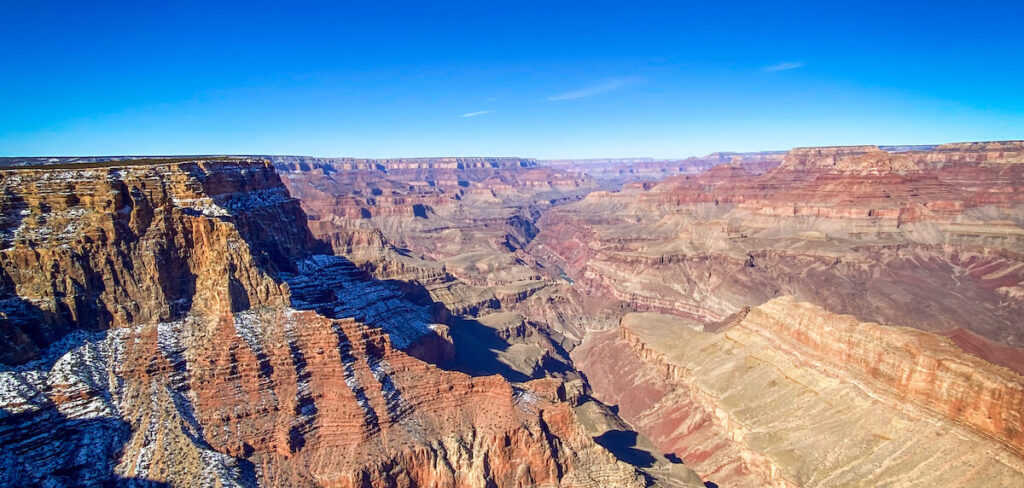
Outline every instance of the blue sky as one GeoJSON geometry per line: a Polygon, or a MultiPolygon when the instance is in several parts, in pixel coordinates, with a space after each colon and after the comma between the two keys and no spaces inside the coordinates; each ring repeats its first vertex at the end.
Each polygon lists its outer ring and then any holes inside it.
{"type": "Polygon", "coordinates": [[[1021,1],[929,2],[816,1],[812,2],[603,2],[599,1],[349,2],[51,2],[43,0],[4,0],[0,5],[0,155],[171,154],[243,153],[381,157],[460,155],[509,155],[544,158],[649,156],[682,157],[718,150],[785,149],[799,145],[924,143],[1024,138],[1024,5],[1021,1]]]}

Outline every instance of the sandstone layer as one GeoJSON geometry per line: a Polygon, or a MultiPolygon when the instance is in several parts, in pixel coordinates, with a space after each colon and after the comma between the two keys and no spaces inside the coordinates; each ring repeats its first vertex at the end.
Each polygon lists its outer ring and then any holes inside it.
{"type": "Polygon", "coordinates": [[[92,163],[68,167],[34,167],[3,171],[4,268],[3,365],[0,369],[0,486],[27,486],[167,483],[188,486],[647,486],[701,486],[700,479],[685,466],[631,465],[593,440],[602,433],[582,424],[580,409],[603,409],[559,378],[541,378],[512,384],[499,375],[477,376],[441,369],[418,358],[444,363],[453,346],[446,326],[435,322],[436,309],[407,300],[410,291],[398,283],[378,281],[345,258],[323,254],[330,249],[306,230],[306,216],[268,163],[257,160],[92,163]]]}
{"type": "Polygon", "coordinates": [[[508,284],[537,278],[537,273],[521,260],[527,256],[514,252],[526,246],[536,233],[534,222],[541,212],[556,202],[580,197],[595,186],[589,178],[537,165],[536,161],[516,158],[456,158],[369,160],[272,157],[292,195],[299,199],[310,220],[309,226],[316,236],[332,244],[335,250],[361,262],[380,260],[383,248],[392,245],[412,255],[443,264],[446,271],[469,283],[486,286],[508,284]]]}
{"type": "Polygon", "coordinates": [[[811,304],[783,296],[750,310],[721,332],[703,331],[698,323],[671,316],[649,313],[627,314],[619,329],[592,334],[573,354],[590,379],[596,395],[619,406],[619,412],[667,452],[674,452],[707,479],[724,486],[1014,486],[1024,477],[1020,433],[1024,377],[965,353],[943,337],[911,329],[860,322],[852,316],[834,314],[811,304]]]}
{"type": "Polygon", "coordinates": [[[714,486],[1016,486],[1024,477],[1022,419],[1024,388],[1024,142],[1012,141],[919,146],[798,148],[786,153],[723,153],[677,161],[538,161],[514,158],[331,159],[285,156],[227,160],[13,161],[19,169],[2,172],[1,312],[0,441],[6,485],[43,484],[46,476],[68,483],[166,482],[177,484],[376,486],[701,486],[694,469],[714,486]]]}
{"type": "Polygon", "coordinates": [[[619,185],[632,182],[655,182],[670,176],[685,174],[698,174],[719,165],[731,163],[758,174],[778,166],[782,161],[785,151],[767,151],[749,153],[719,152],[700,157],[693,157],[680,160],[658,160],[651,158],[542,160],[537,162],[541,165],[559,169],[574,174],[584,175],[592,178],[611,188],[615,188],[619,185]]]}
{"type": "Polygon", "coordinates": [[[794,149],[779,167],[757,176],[733,164],[717,166],[699,175],[672,177],[655,186],[629,185],[621,192],[593,192],[584,200],[548,211],[538,223],[541,231],[531,243],[530,252],[549,267],[561,269],[584,293],[621,301],[636,309],[675,314],[708,323],[720,322],[743,309],[786,294],[871,321],[911,326],[951,336],[980,356],[1019,369],[1024,336],[1024,303],[1019,296],[1024,284],[1024,142],[965,145],[943,145],[927,151],[887,152],[873,146],[794,149]],[[981,337],[968,345],[965,338],[981,337]]]}

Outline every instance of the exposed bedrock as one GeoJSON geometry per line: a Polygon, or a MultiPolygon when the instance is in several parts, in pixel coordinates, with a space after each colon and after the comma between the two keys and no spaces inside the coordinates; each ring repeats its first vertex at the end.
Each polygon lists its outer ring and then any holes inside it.
{"type": "Polygon", "coordinates": [[[701,332],[701,324],[671,316],[645,313],[626,315],[618,329],[594,334],[572,353],[577,366],[588,375],[596,396],[619,407],[619,413],[665,451],[675,453],[708,480],[727,486],[961,486],[978,483],[1010,487],[1024,475],[1021,446],[1022,377],[965,353],[943,337],[907,328],[879,326],[784,296],[749,310],[720,332],[701,332]]]}
{"type": "Polygon", "coordinates": [[[370,263],[376,267],[386,266],[390,246],[401,250],[405,258],[420,258],[442,264],[446,272],[467,283],[479,286],[505,285],[540,278],[523,250],[537,233],[535,222],[543,211],[560,202],[577,199],[597,186],[590,178],[539,165],[534,160],[513,158],[439,158],[380,160],[366,160],[290,157],[274,157],[275,165],[292,194],[299,199],[310,220],[309,227],[316,236],[331,244],[336,253],[348,256],[359,264],[370,263]]]}
{"type": "MultiPolygon", "coordinates": [[[[414,303],[399,283],[376,280],[346,258],[323,254],[328,248],[306,230],[304,214],[269,164],[255,160],[90,165],[71,169],[22,169],[3,172],[5,298],[0,389],[0,486],[147,484],[223,486],[438,486],[701,486],[700,478],[682,464],[632,465],[592,439],[602,434],[591,419],[604,409],[558,378],[527,379],[514,385],[500,375],[473,375],[441,369],[411,355],[445,363],[443,344],[454,339],[428,306],[414,303]]],[[[513,323],[498,322],[495,334],[528,334],[513,323]]]]}
{"type": "Polygon", "coordinates": [[[721,165],[697,176],[673,177],[651,187],[629,186],[619,193],[593,192],[580,202],[554,208],[539,219],[539,234],[528,249],[543,265],[563,271],[585,293],[625,302],[635,309],[669,313],[712,323],[777,296],[789,295],[868,320],[944,333],[983,358],[1023,371],[1024,320],[1024,209],[1024,146],[1014,142],[944,145],[928,151],[889,152],[873,147],[809,148],[791,150],[780,167],[757,176],[735,165],[721,165]]]}
{"type": "Polygon", "coordinates": [[[242,310],[253,306],[286,305],[288,292],[271,278],[277,271],[287,271],[293,261],[320,249],[311,234],[293,225],[303,219],[298,202],[290,197],[271,166],[257,161],[208,161],[114,168],[3,171],[0,175],[4,229],[0,263],[3,273],[0,289],[4,304],[0,356],[5,362],[26,360],[71,329],[97,330],[180,318],[192,311],[214,314],[242,310]]]}

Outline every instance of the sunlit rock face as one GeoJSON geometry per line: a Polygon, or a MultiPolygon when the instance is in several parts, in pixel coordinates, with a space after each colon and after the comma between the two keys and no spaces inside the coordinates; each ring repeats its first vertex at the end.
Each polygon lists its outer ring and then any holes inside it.
{"type": "Polygon", "coordinates": [[[6,340],[0,351],[4,361],[26,360],[68,331],[76,329],[96,330],[177,319],[193,311],[216,314],[257,306],[287,305],[287,292],[270,277],[278,271],[288,271],[295,260],[318,250],[310,234],[292,228],[302,215],[298,203],[290,197],[270,165],[252,161],[226,162],[198,161],[145,166],[14,170],[1,173],[4,249],[0,251],[5,320],[1,329],[6,340]]]}
{"type": "Polygon", "coordinates": [[[992,486],[1014,486],[1024,477],[1020,413],[1024,407],[1024,377],[963,352],[946,338],[912,329],[867,323],[783,296],[746,311],[721,332],[704,331],[699,323],[663,314],[641,313],[625,315],[619,329],[593,334],[572,354],[600,397],[619,406],[619,412],[665,451],[675,453],[708,480],[727,486],[965,486],[977,483],[992,486]]]}
{"type": "Polygon", "coordinates": [[[716,154],[684,161],[544,162],[516,158],[334,159],[292,157],[146,162],[61,161],[2,171],[0,354],[0,486],[113,483],[254,486],[702,486],[850,486],[1017,486],[1024,478],[1024,352],[1024,142],[800,148],[784,153],[716,154]]]}
{"type": "MultiPolygon", "coordinates": [[[[622,461],[596,442],[576,411],[593,403],[555,377],[510,384],[499,375],[477,376],[441,369],[419,358],[440,362],[452,352],[446,326],[435,322],[436,310],[410,302],[400,284],[378,281],[316,239],[306,228],[306,216],[268,162],[245,159],[98,164],[3,171],[3,308],[0,383],[0,486],[151,484],[219,486],[437,486],[646,486],[664,477],[622,461]]],[[[701,486],[699,477],[679,466],[667,486],[701,486]]]]}
{"type": "Polygon", "coordinates": [[[543,160],[537,162],[541,165],[559,169],[571,174],[583,175],[593,178],[605,186],[614,187],[625,183],[638,182],[655,182],[670,176],[685,174],[697,174],[719,165],[731,163],[753,173],[759,174],[778,166],[782,160],[787,151],[765,151],[748,153],[718,152],[699,157],[694,157],[678,160],[659,160],[651,158],[543,160]]]}
{"type": "Polygon", "coordinates": [[[182,485],[201,484],[296,486],[487,486],[601,486],[605,483],[644,487],[644,475],[594,444],[577,423],[570,405],[549,384],[526,384],[515,389],[498,376],[477,378],[440,370],[393,349],[383,332],[351,319],[329,319],[310,311],[274,309],[225,317],[207,317],[117,330],[99,336],[76,335],[82,341],[57,358],[2,374],[5,414],[0,435],[5,453],[3,485],[14,486],[53,479],[70,484],[88,484],[120,479],[152,480],[182,485]]]}
{"type": "MultiPolygon", "coordinates": [[[[535,221],[544,210],[559,202],[578,198],[597,186],[590,178],[539,165],[534,160],[514,158],[440,158],[373,160],[290,157],[271,157],[293,196],[299,198],[310,220],[309,227],[316,236],[330,243],[338,254],[344,254],[359,263],[372,262],[380,264],[389,245],[406,250],[409,257],[421,257],[443,265],[446,272],[472,285],[493,286],[538,279],[538,273],[530,265],[528,255],[520,252],[536,234],[535,221]]],[[[404,272],[391,261],[391,278],[404,272]]]]}
{"type": "Polygon", "coordinates": [[[708,480],[724,486],[1014,486],[1024,479],[1019,431],[1024,364],[1024,304],[1017,295],[1024,285],[1024,142],[1012,141],[884,150],[876,146],[793,149],[775,169],[759,174],[735,164],[718,165],[696,176],[670,177],[659,183],[627,184],[621,192],[593,192],[581,201],[552,209],[537,222],[540,231],[528,249],[539,262],[570,277],[575,292],[638,314],[628,314],[612,329],[594,328],[571,354],[576,368],[583,372],[600,400],[618,407],[621,415],[662,450],[675,453],[708,480]]]}
{"type": "MultiPolygon", "coordinates": [[[[496,246],[462,254],[468,274],[453,265],[466,243],[455,241],[445,254],[416,253],[379,260],[373,270],[420,280],[431,300],[475,320],[515,345],[498,353],[498,361],[516,371],[536,374],[539,361],[529,362],[525,338],[557,334],[597,398],[611,405],[661,452],[672,454],[709,481],[724,486],[959,486],[975,483],[1009,487],[1024,479],[1019,434],[1024,356],[1019,348],[1024,303],[1014,298],[1024,282],[1021,143],[1011,142],[899,148],[861,147],[801,148],[782,154],[717,161],[698,175],[673,176],[656,183],[639,174],[655,166],[641,162],[637,173],[621,172],[622,191],[593,190],[583,200],[544,207],[532,221],[537,230],[524,248],[502,249],[496,246]],[[517,257],[538,276],[501,283],[487,263],[517,257]],[[430,263],[443,263],[440,274],[429,275],[430,263]]],[[[372,242],[416,242],[421,237],[407,225],[417,217],[406,216],[401,227],[376,217],[360,219],[382,237],[372,242]]],[[[568,173],[609,178],[610,163],[544,162],[568,173]]],[[[474,223],[437,220],[442,228],[470,233],[474,223]]],[[[454,337],[470,329],[455,323],[454,337]]],[[[356,255],[355,246],[334,249],[356,255]]]]}
{"type": "Polygon", "coordinates": [[[734,165],[722,165],[696,176],[672,177],[652,187],[633,185],[618,193],[594,192],[582,201],[548,211],[538,224],[541,231],[531,243],[531,254],[553,267],[560,267],[586,293],[620,300],[639,310],[671,313],[710,323],[722,321],[744,309],[781,295],[792,295],[835,311],[882,323],[905,325],[950,335],[974,353],[1022,372],[1021,355],[1001,347],[1024,347],[1024,302],[1019,298],[1024,279],[1024,146],[1019,142],[943,145],[928,151],[888,152],[873,146],[794,149],[778,168],[757,176],[734,165]]]}

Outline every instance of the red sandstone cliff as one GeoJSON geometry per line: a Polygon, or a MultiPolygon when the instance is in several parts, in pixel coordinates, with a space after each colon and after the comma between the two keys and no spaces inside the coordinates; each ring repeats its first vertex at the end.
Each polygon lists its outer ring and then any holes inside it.
{"type": "Polygon", "coordinates": [[[577,365],[588,374],[597,396],[618,405],[620,413],[665,450],[674,452],[706,478],[724,486],[846,486],[850,483],[895,486],[961,486],[966,479],[1002,486],[1024,477],[1019,436],[1023,378],[970,355],[938,336],[910,329],[864,323],[785,296],[749,310],[725,330],[717,333],[698,331],[699,324],[656,314],[629,314],[618,330],[593,335],[573,353],[577,365]]]}
{"type": "MultiPolygon", "coordinates": [[[[426,308],[408,302],[394,285],[375,281],[345,259],[319,254],[326,248],[305,231],[305,216],[268,164],[257,160],[151,163],[3,171],[4,249],[1,253],[4,272],[3,364],[0,375],[0,486],[116,483],[129,479],[182,485],[365,486],[644,486],[657,477],[621,461],[594,442],[572,408],[583,399],[568,395],[558,379],[541,379],[513,386],[500,376],[474,377],[429,365],[392,346],[417,351],[427,338],[444,333],[426,308]]],[[[691,474],[678,486],[699,486],[699,479],[691,474]]]]}
{"type": "Polygon", "coordinates": [[[224,162],[207,161],[145,166],[20,170],[1,172],[4,250],[0,250],[0,266],[3,270],[0,292],[4,298],[6,319],[0,322],[0,332],[6,340],[0,348],[0,359],[21,362],[72,329],[96,330],[179,318],[191,311],[216,315],[255,306],[287,304],[287,292],[271,278],[277,271],[288,271],[293,261],[318,250],[309,232],[295,232],[294,223],[303,219],[297,200],[290,198],[271,166],[255,161],[224,162]]]}
{"type": "Polygon", "coordinates": [[[965,329],[984,338],[969,349],[983,357],[1019,369],[1024,302],[1016,298],[1024,283],[1024,163],[1024,142],[943,145],[926,151],[888,152],[873,146],[793,149],[780,167],[758,176],[733,165],[722,165],[695,176],[672,177],[652,187],[628,187],[618,193],[594,192],[582,201],[548,211],[538,223],[540,231],[528,250],[542,263],[564,270],[584,293],[606,297],[637,309],[677,314],[711,323],[777,296],[790,295],[868,320],[911,326],[964,338],[954,330],[965,329]]]}

